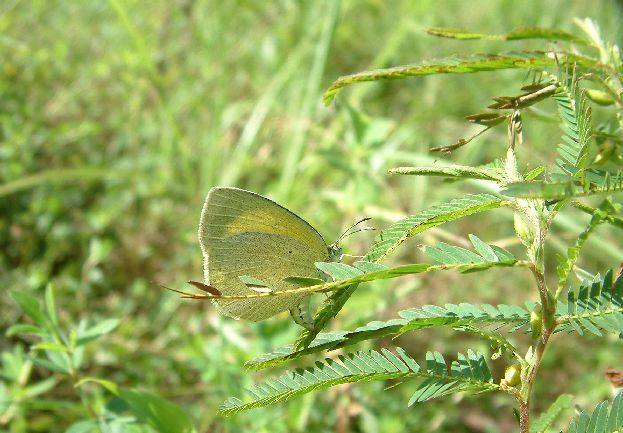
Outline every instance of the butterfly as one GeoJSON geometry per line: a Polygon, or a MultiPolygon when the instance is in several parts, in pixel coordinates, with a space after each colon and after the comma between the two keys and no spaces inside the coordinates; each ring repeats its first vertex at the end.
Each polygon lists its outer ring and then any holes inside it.
{"type": "MultiPolygon", "coordinates": [[[[371,218],[364,218],[345,231],[334,244],[328,245],[316,229],[304,220],[284,207],[265,197],[247,190],[229,187],[214,187],[209,191],[201,213],[198,236],[203,258],[204,282],[190,281],[189,283],[206,292],[220,311],[227,316],[257,322],[271,317],[281,312],[289,310],[295,322],[309,329],[313,329],[313,319],[309,310],[309,293],[289,293],[284,295],[259,297],[255,296],[259,292],[276,294],[300,287],[300,283],[290,281],[294,277],[325,280],[326,276],[315,266],[316,262],[340,261],[344,255],[339,243],[344,237],[359,231],[349,232],[353,227],[371,218]],[[223,296],[250,296],[240,299],[218,299],[223,296]]],[[[202,295],[185,297],[207,297],[202,295]]]]}

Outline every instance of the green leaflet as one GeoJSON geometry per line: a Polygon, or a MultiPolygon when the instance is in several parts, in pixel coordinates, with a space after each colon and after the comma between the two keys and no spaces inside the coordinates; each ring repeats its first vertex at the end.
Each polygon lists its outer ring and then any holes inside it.
{"type": "Polygon", "coordinates": [[[585,411],[581,412],[570,424],[568,431],[570,433],[613,433],[623,428],[623,393],[619,393],[613,402],[609,412],[607,400],[599,404],[590,415],[585,411]]]}
{"type": "Polygon", "coordinates": [[[568,394],[562,394],[556,399],[552,405],[535,420],[531,422],[530,431],[532,433],[542,433],[547,432],[547,430],[551,424],[561,412],[571,407],[573,397],[568,394]]]}
{"type": "MultiPolygon", "coordinates": [[[[571,205],[580,210],[588,214],[592,215],[596,213],[598,209],[593,207],[577,201],[572,201],[571,205]]],[[[623,219],[611,215],[602,216],[605,221],[623,230],[623,219]]]]}
{"type": "Polygon", "coordinates": [[[563,289],[569,274],[575,265],[580,253],[582,247],[590,235],[598,226],[606,221],[606,217],[615,212],[615,208],[610,200],[606,199],[601,204],[599,208],[595,210],[589,223],[585,229],[578,237],[574,245],[568,248],[566,256],[558,256],[559,263],[557,267],[558,279],[558,285],[556,293],[556,299],[563,289]]]}
{"type": "Polygon", "coordinates": [[[504,175],[503,170],[489,167],[475,167],[452,165],[451,166],[413,167],[400,167],[394,168],[389,171],[390,174],[412,175],[423,176],[439,176],[460,179],[479,179],[497,181],[501,180],[504,175]]]}
{"type": "MultiPolygon", "coordinates": [[[[351,331],[338,331],[318,334],[314,340],[307,347],[288,345],[267,353],[247,362],[245,366],[253,371],[280,365],[286,362],[309,354],[351,346],[365,340],[373,339],[385,336],[396,335],[416,330],[439,326],[462,327],[470,327],[474,329],[462,329],[469,332],[480,332],[475,326],[489,326],[497,329],[503,326],[511,326],[510,332],[528,328],[531,306],[524,308],[517,306],[500,305],[494,306],[486,304],[478,306],[463,303],[461,304],[447,304],[443,307],[430,305],[404,310],[398,313],[400,317],[387,321],[374,321],[351,331]]],[[[482,335],[490,341],[497,338],[494,343],[507,349],[513,350],[502,336],[496,333],[493,337],[482,335]]]]}
{"type": "Polygon", "coordinates": [[[476,251],[474,252],[458,246],[451,245],[441,242],[434,247],[428,246],[424,247],[424,252],[436,261],[445,264],[475,264],[480,263],[511,262],[516,260],[514,256],[508,251],[498,247],[488,245],[475,235],[470,234],[469,238],[476,251]]]}
{"type": "Polygon", "coordinates": [[[458,392],[465,392],[480,393],[494,390],[499,387],[493,383],[493,378],[483,355],[469,350],[467,356],[459,353],[456,361],[452,361],[449,374],[445,360],[440,352],[430,352],[426,353],[427,372],[430,376],[416,390],[408,402],[408,406],[458,392]]]}
{"type": "Polygon", "coordinates": [[[465,216],[503,206],[503,199],[489,194],[477,194],[455,199],[443,204],[435,206],[416,215],[411,216],[397,222],[381,232],[372,248],[366,256],[366,260],[376,262],[383,259],[407,239],[430,228],[465,216]]]}
{"type": "MultiPolygon", "coordinates": [[[[489,194],[480,194],[478,195],[468,195],[434,207],[417,215],[409,217],[394,224],[380,234],[376,242],[364,259],[363,263],[371,263],[366,265],[361,265],[357,268],[348,269],[348,265],[332,263],[317,264],[322,271],[336,278],[363,272],[370,272],[363,275],[361,280],[353,281],[335,288],[335,291],[314,318],[314,331],[306,330],[302,331],[294,346],[298,348],[305,347],[313,341],[317,334],[341,309],[348,299],[356,289],[359,282],[367,281],[371,274],[384,271],[371,264],[380,261],[409,237],[435,226],[472,214],[500,207],[503,203],[502,199],[489,194]],[[341,274],[331,274],[340,271],[346,272],[341,274]]],[[[395,271],[387,270],[392,275],[398,276],[395,271]]],[[[477,266],[471,270],[480,270],[481,268],[477,266]]],[[[500,261],[499,266],[505,266],[500,261]]]]}
{"type": "MultiPolygon", "coordinates": [[[[505,267],[524,266],[526,263],[509,258],[508,260],[488,262],[484,261],[438,265],[432,265],[424,263],[400,266],[393,268],[363,266],[369,269],[381,269],[381,270],[364,273],[361,269],[342,264],[330,264],[324,263],[320,265],[322,269],[342,276],[355,275],[349,278],[314,286],[310,286],[299,289],[309,292],[321,292],[334,291],[323,307],[316,315],[314,319],[315,326],[313,331],[307,330],[303,331],[296,340],[295,347],[300,349],[310,344],[318,333],[331,318],[335,316],[356,288],[359,283],[383,279],[397,278],[405,275],[426,272],[454,269],[464,273],[481,271],[493,267],[505,267]]],[[[505,257],[504,250],[494,247],[490,247],[501,257],[505,257]]],[[[270,294],[276,296],[290,292],[284,291],[279,294],[270,294]]],[[[257,296],[264,296],[268,294],[258,294],[257,296]]]]}
{"type": "Polygon", "coordinates": [[[562,159],[557,161],[557,165],[561,172],[572,176],[575,176],[582,172],[588,161],[588,148],[592,137],[591,132],[591,109],[586,98],[585,91],[580,89],[576,80],[573,80],[569,87],[560,82],[553,97],[558,105],[560,117],[562,121],[563,137],[563,143],[559,144],[557,150],[562,159]]]}
{"type": "Polygon", "coordinates": [[[541,39],[555,41],[564,41],[576,43],[584,45],[589,45],[589,41],[582,37],[557,29],[538,27],[520,27],[506,33],[500,34],[490,34],[469,32],[461,29],[445,28],[430,28],[425,31],[434,36],[456,39],[467,40],[483,39],[496,40],[513,40],[536,39],[541,39]]]}
{"type": "MultiPolygon", "coordinates": [[[[530,317],[531,305],[527,305],[526,308],[501,304],[496,306],[485,304],[478,306],[465,303],[459,304],[447,304],[442,307],[431,305],[404,310],[399,313],[400,318],[384,322],[374,321],[352,331],[342,331],[318,334],[308,347],[296,349],[291,345],[280,348],[249,361],[246,365],[249,369],[255,370],[280,365],[289,360],[326,350],[331,350],[352,345],[361,341],[389,335],[395,335],[419,329],[441,326],[463,327],[492,326],[496,329],[502,326],[511,325],[510,332],[527,329],[530,317]]],[[[623,276],[613,280],[613,270],[606,272],[604,279],[580,288],[577,295],[573,291],[569,292],[567,305],[559,301],[556,314],[557,326],[556,331],[576,332],[583,334],[585,330],[601,336],[601,331],[620,333],[623,329],[623,276]]]]}
{"type": "Polygon", "coordinates": [[[586,331],[601,337],[603,331],[617,334],[623,332],[623,274],[619,275],[615,281],[613,277],[613,270],[609,270],[602,280],[598,280],[589,285],[584,285],[576,292],[570,289],[568,293],[567,305],[559,303],[556,311],[557,331],[576,332],[581,335],[586,331]]]}
{"type": "Polygon", "coordinates": [[[458,354],[458,360],[450,364],[450,373],[444,357],[439,352],[427,352],[427,369],[422,369],[419,364],[398,346],[395,353],[385,349],[380,352],[374,350],[341,355],[334,359],[326,359],[322,362],[316,362],[314,367],[292,371],[248,389],[247,399],[230,398],[220,408],[219,413],[226,416],[232,415],[248,409],[270,405],[290,399],[309,392],[330,387],[339,384],[378,380],[424,378],[424,382],[418,387],[408,405],[459,392],[482,393],[499,389],[499,385],[495,384],[483,355],[469,350],[468,355],[458,354]]]}
{"type": "Polygon", "coordinates": [[[534,181],[514,182],[506,185],[502,192],[505,195],[511,197],[535,199],[561,200],[561,199],[577,197],[586,197],[601,194],[609,194],[623,191],[623,172],[607,172],[592,170],[586,170],[584,179],[579,179],[564,181],[534,181]]]}
{"type": "Polygon", "coordinates": [[[589,69],[598,68],[597,60],[574,54],[561,52],[557,53],[557,59],[546,52],[538,51],[523,51],[521,52],[511,52],[503,54],[478,54],[462,56],[453,56],[417,64],[405,65],[384,69],[365,71],[340,77],[326,90],[323,96],[324,103],[327,105],[331,103],[342,88],[354,83],[390,79],[400,79],[408,77],[447,73],[472,73],[476,72],[509,69],[536,69],[556,66],[557,62],[582,65],[589,69]]]}

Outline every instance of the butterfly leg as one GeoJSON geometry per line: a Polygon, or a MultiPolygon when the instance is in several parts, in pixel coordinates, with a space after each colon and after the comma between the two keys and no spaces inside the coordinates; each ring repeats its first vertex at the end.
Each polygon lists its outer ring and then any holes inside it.
{"type": "Polygon", "coordinates": [[[296,323],[310,331],[314,331],[314,320],[310,310],[310,296],[305,296],[296,307],[290,309],[290,313],[293,319],[296,323]]]}
{"type": "Polygon", "coordinates": [[[353,255],[344,253],[342,256],[345,257],[357,259],[361,259],[365,257],[366,256],[358,255],[353,255]]]}

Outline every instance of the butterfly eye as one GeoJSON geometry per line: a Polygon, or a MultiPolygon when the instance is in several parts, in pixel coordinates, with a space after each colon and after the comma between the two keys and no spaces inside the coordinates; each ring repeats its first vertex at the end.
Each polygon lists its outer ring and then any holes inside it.
{"type": "Polygon", "coordinates": [[[343,253],[343,248],[336,244],[332,244],[329,248],[329,255],[331,259],[331,261],[336,262],[340,262],[342,259],[344,254],[343,253]]]}

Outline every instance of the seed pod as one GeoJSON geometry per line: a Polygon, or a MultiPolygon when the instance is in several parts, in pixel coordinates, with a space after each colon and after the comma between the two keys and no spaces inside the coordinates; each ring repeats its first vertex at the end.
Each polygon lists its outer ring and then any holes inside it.
{"type": "Polygon", "coordinates": [[[513,364],[506,368],[504,377],[501,381],[501,385],[506,385],[512,387],[519,385],[521,382],[521,364],[513,364]]]}
{"type": "Polygon", "coordinates": [[[615,101],[611,95],[606,92],[599,90],[590,89],[586,91],[586,93],[589,99],[599,105],[605,106],[612,105],[615,101]]]}

